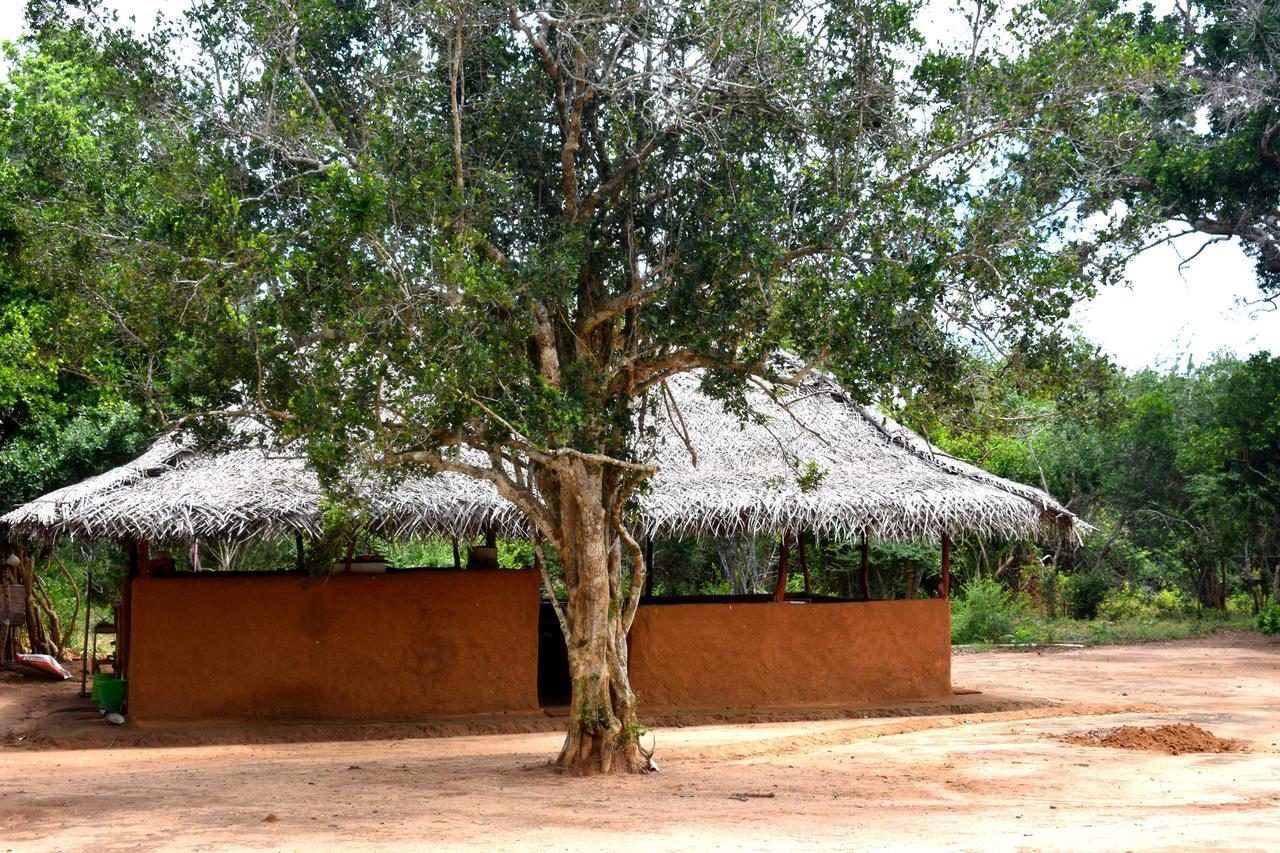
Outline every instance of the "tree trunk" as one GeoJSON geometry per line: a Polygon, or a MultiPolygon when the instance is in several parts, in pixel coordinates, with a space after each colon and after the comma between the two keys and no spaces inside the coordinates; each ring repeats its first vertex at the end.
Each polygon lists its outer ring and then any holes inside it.
{"type": "Polygon", "coordinates": [[[51,639],[46,625],[44,616],[49,610],[47,606],[41,606],[40,594],[37,585],[34,565],[35,557],[29,554],[22,554],[20,563],[17,569],[18,576],[25,586],[26,598],[25,604],[29,645],[32,652],[57,656],[62,653],[56,641],[51,639]]]}
{"type": "MultiPolygon", "coordinates": [[[[557,473],[558,535],[555,542],[563,568],[567,599],[563,613],[572,690],[568,735],[556,763],[573,773],[640,772],[652,768],[652,762],[641,748],[635,696],[629,684],[627,636],[632,594],[622,586],[622,542],[613,522],[616,486],[599,465],[576,461],[564,464],[557,473]]],[[[643,566],[632,565],[632,584],[643,584],[643,566]]]]}

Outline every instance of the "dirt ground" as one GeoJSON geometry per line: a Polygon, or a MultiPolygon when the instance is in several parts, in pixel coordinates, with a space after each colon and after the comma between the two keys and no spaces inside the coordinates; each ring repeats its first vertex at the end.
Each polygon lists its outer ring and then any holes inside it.
{"type": "Polygon", "coordinates": [[[370,740],[138,747],[95,741],[99,748],[59,749],[35,736],[37,719],[76,713],[75,686],[0,681],[0,843],[0,850],[313,849],[437,848],[654,850],[763,849],[1173,850],[1280,850],[1280,641],[1231,632],[1193,641],[1053,652],[960,654],[954,660],[954,684],[991,701],[919,716],[657,728],[655,732],[660,775],[573,779],[553,773],[545,764],[560,744],[555,732],[425,738],[387,737],[387,729],[351,730],[345,734],[370,740]],[[1069,744],[1060,738],[1132,725],[1192,724],[1243,743],[1242,753],[1176,755],[1069,744]]]}

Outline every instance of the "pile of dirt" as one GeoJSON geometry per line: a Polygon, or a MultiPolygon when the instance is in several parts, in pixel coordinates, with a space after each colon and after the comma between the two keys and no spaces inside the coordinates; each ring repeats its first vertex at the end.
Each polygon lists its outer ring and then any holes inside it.
{"type": "Polygon", "coordinates": [[[1243,746],[1239,741],[1221,738],[1193,724],[1174,724],[1153,727],[1131,726],[1127,725],[1108,731],[1094,731],[1061,737],[1063,741],[1078,745],[1150,751],[1160,751],[1175,755],[1187,753],[1222,753],[1242,751],[1243,746]]]}

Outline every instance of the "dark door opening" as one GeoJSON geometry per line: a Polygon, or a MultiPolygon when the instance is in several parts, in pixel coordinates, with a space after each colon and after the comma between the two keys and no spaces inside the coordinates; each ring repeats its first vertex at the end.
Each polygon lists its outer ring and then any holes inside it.
{"type": "Polygon", "coordinates": [[[539,704],[544,708],[568,707],[571,700],[571,682],[569,670],[566,643],[552,604],[548,601],[541,601],[539,616],[539,645],[537,687],[539,704]]]}

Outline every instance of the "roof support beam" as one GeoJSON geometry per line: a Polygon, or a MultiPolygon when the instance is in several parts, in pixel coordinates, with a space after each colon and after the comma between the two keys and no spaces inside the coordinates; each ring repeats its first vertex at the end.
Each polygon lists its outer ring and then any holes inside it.
{"type": "Polygon", "coordinates": [[[950,534],[944,531],[942,535],[941,554],[941,567],[942,577],[939,589],[940,598],[949,598],[949,594],[951,575],[950,571],[952,543],[950,534]]]}
{"type": "Polygon", "coordinates": [[[798,533],[798,548],[799,560],[803,576],[804,590],[805,594],[812,594],[811,578],[807,558],[805,542],[807,531],[803,529],[798,533]]]}
{"type": "Polygon", "coordinates": [[[646,586],[645,593],[646,596],[652,598],[654,585],[654,548],[652,536],[647,536],[645,544],[645,553],[646,577],[645,582],[646,586]]]}
{"type": "Polygon", "coordinates": [[[779,562],[778,580],[772,599],[775,603],[785,601],[785,596],[789,570],[789,557],[791,538],[791,532],[789,528],[783,532],[779,562]]]}
{"type": "Polygon", "coordinates": [[[860,560],[862,597],[864,601],[871,601],[871,595],[868,534],[864,531],[861,536],[861,555],[860,560]]]}

